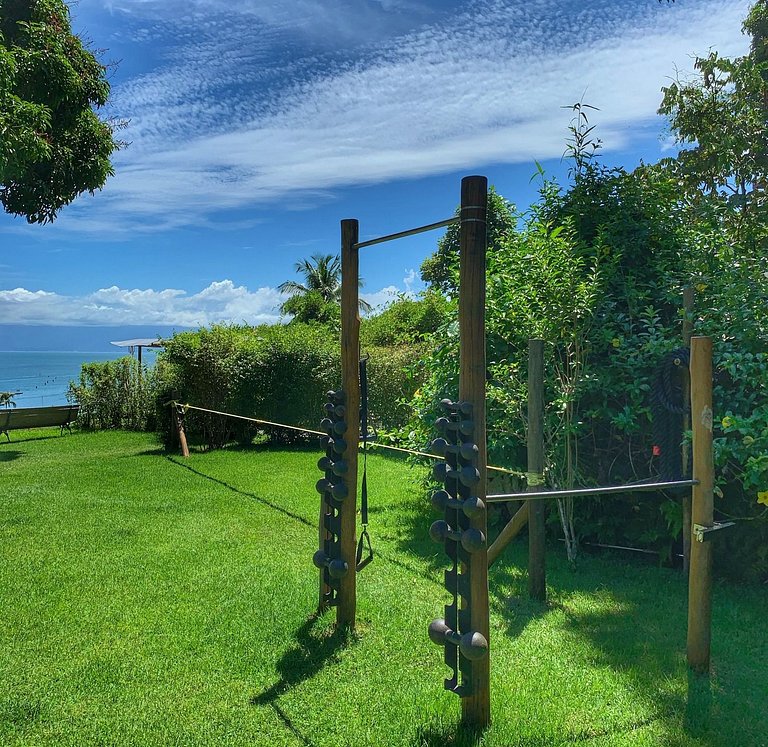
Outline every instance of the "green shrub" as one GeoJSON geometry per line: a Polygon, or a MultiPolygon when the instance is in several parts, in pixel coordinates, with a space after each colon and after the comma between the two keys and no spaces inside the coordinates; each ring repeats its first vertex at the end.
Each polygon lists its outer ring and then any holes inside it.
{"type": "Polygon", "coordinates": [[[370,356],[368,364],[369,396],[369,420],[375,428],[388,432],[395,431],[405,426],[411,416],[411,401],[423,378],[419,363],[424,351],[424,346],[402,345],[397,347],[369,347],[365,352],[370,356]]]}
{"type": "Polygon", "coordinates": [[[103,429],[152,430],[156,427],[154,401],[159,369],[145,369],[132,357],[128,356],[112,361],[88,363],[82,366],[79,383],[70,382],[67,398],[80,404],[78,425],[86,429],[98,430],[103,429]]]}
{"type": "MultiPolygon", "coordinates": [[[[536,335],[546,340],[545,382],[547,471],[550,484],[618,484],[654,476],[659,469],[653,457],[651,392],[660,358],[682,344],[682,288],[691,281],[697,285],[693,332],[714,337],[716,460],[720,497],[716,501],[718,516],[741,518],[738,531],[717,541],[725,571],[744,579],[768,578],[768,524],[765,507],[757,501],[768,502],[768,373],[766,351],[768,340],[768,289],[765,282],[766,255],[750,253],[713,224],[693,220],[675,199],[675,181],[666,170],[643,167],[631,173],[588,166],[578,175],[574,186],[565,193],[550,182],[543,185],[541,204],[512,231],[489,246],[486,319],[488,383],[487,388],[489,462],[524,471],[527,339],[536,335]]],[[[641,497],[582,500],[574,505],[573,526],[578,539],[653,548],[668,558],[680,543],[681,509],[678,496],[645,494],[641,497]]],[[[444,317],[443,326],[424,362],[425,382],[414,398],[414,417],[403,433],[420,449],[434,436],[432,426],[440,398],[458,393],[458,334],[455,309],[444,317]]]]}
{"type": "MultiPolygon", "coordinates": [[[[163,381],[157,399],[159,410],[168,410],[166,403],[173,400],[207,409],[316,430],[323,415],[322,407],[327,391],[340,387],[340,355],[338,335],[322,325],[294,323],[287,325],[259,326],[220,326],[178,334],[166,342],[166,349],[160,356],[165,364],[163,381]]],[[[408,415],[407,403],[416,386],[413,375],[404,369],[407,364],[418,358],[409,348],[383,349],[372,347],[365,351],[370,355],[369,386],[371,421],[373,425],[389,429],[402,426],[408,415]]],[[[219,448],[232,441],[248,442],[261,430],[274,441],[283,443],[307,440],[307,436],[289,429],[264,426],[189,409],[185,419],[189,440],[206,448],[219,448]]],[[[170,445],[176,438],[173,422],[167,412],[160,420],[164,440],[170,445]]]]}
{"type": "Polygon", "coordinates": [[[423,294],[422,298],[414,299],[402,296],[388,305],[382,312],[364,318],[361,323],[361,343],[364,348],[368,346],[389,347],[400,345],[412,345],[422,341],[437,330],[441,325],[447,309],[448,302],[442,294],[433,291],[423,294]]]}

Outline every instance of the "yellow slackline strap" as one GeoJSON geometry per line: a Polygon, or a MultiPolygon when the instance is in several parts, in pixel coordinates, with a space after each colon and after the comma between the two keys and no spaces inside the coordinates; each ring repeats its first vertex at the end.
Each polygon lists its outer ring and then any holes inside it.
{"type": "MultiPolygon", "coordinates": [[[[256,423],[274,426],[321,436],[327,435],[326,433],[309,429],[235,414],[184,404],[184,411],[192,410],[234,418],[256,423]]],[[[442,460],[443,456],[375,442],[368,442],[369,446],[391,450],[432,459],[442,460]]],[[[523,478],[527,477],[526,473],[519,472],[499,467],[488,465],[488,470],[523,478]]],[[[179,403],[172,401],[169,405],[178,405],[179,403]]],[[[542,482],[528,484],[543,484],[543,475],[542,482]]]]}
{"type": "Polygon", "coordinates": [[[286,424],[243,416],[194,406],[186,404],[185,408],[207,413],[230,417],[251,422],[279,427],[288,429],[322,436],[327,434],[322,432],[300,427],[292,426],[286,424]]]}

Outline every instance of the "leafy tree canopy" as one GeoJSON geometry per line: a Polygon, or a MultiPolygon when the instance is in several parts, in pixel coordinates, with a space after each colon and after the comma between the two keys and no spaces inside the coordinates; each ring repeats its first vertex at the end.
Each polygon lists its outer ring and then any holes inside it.
{"type": "Polygon", "coordinates": [[[670,126],[677,142],[686,146],[675,159],[668,159],[667,164],[677,176],[681,190],[699,209],[699,215],[731,230],[735,239],[753,249],[763,236],[768,214],[768,2],[760,0],[752,8],[743,25],[744,32],[752,36],[750,54],[732,59],[722,57],[715,50],[695,60],[696,78],[683,80],[678,79],[663,89],[664,96],[659,112],[669,117],[670,126]]]}
{"type": "Polygon", "coordinates": [[[105,69],[77,36],[72,33],[68,8],[62,0],[0,0],[0,201],[7,212],[24,216],[31,223],[45,223],[53,220],[59,210],[82,193],[100,189],[113,172],[109,157],[119,145],[114,137],[115,125],[99,117],[93,109],[106,104],[110,91],[105,69]]]}
{"type": "MultiPolygon", "coordinates": [[[[444,236],[439,240],[436,252],[423,261],[420,270],[421,278],[430,288],[451,295],[456,295],[458,289],[460,228],[459,224],[452,224],[447,230],[444,236]]],[[[488,194],[487,219],[488,244],[491,251],[498,247],[504,237],[515,228],[517,222],[514,207],[491,187],[488,194]]],[[[455,213],[459,216],[459,207],[455,213]]]]}

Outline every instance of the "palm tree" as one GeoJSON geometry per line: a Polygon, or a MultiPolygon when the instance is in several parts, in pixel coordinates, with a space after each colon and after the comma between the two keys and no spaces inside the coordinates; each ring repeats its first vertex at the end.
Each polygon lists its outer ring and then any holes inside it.
{"type": "Polygon", "coordinates": [[[13,397],[23,392],[11,392],[7,391],[5,392],[0,392],[0,406],[5,406],[6,408],[17,407],[13,397]]]}
{"type": "MultiPolygon", "coordinates": [[[[279,285],[278,290],[283,293],[287,293],[291,298],[298,296],[304,296],[311,293],[318,293],[324,302],[340,304],[341,296],[341,263],[338,255],[313,254],[311,259],[302,259],[294,265],[296,272],[304,275],[304,284],[289,280],[279,285]]],[[[361,311],[370,311],[372,307],[366,301],[359,299],[359,307],[361,311]]],[[[280,310],[286,314],[285,304],[282,305],[280,310]]],[[[363,280],[359,279],[359,287],[363,287],[363,280]]]]}

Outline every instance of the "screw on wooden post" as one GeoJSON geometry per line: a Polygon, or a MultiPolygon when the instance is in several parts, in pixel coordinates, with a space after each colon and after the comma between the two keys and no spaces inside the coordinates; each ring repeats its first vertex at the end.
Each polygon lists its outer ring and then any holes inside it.
{"type": "MultiPolygon", "coordinates": [[[[487,454],[485,404],[486,359],[485,354],[485,320],[487,222],[487,178],[480,176],[469,176],[461,180],[459,323],[460,339],[460,367],[459,398],[473,405],[474,434],[479,453],[477,463],[480,474],[477,497],[483,501],[486,495],[487,454]]],[[[490,723],[490,675],[489,654],[471,663],[472,693],[462,699],[462,720],[465,725],[483,729],[490,723]]],[[[472,554],[470,588],[470,630],[480,632],[489,643],[489,606],[487,549],[472,554]]],[[[487,512],[483,511],[471,519],[471,528],[481,530],[487,537],[487,512]]]]}
{"type": "Polygon", "coordinates": [[[359,254],[357,246],[360,225],[356,219],[341,220],[341,262],[342,276],[341,299],[341,349],[342,387],[345,397],[347,429],[345,433],[347,471],[342,480],[348,493],[340,509],[340,546],[341,558],[352,570],[340,579],[337,608],[337,626],[354,629],[356,610],[356,576],[355,570],[358,460],[360,392],[359,379],[359,254]]]}
{"type": "MultiPolygon", "coordinates": [[[[539,339],[530,339],[529,344],[528,387],[528,417],[527,452],[528,491],[540,490],[543,483],[544,457],[543,412],[543,363],[544,341],[539,339]]],[[[529,594],[531,598],[542,602],[546,601],[545,540],[545,503],[541,501],[534,501],[529,504],[529,565],[529,594]]]]}
{"type": "MultiPolygon", "coordinates": [[[[699,482],[692,487],[692,524],[707,527],[712,526],[714,509],[713,491],[714,487],[712,382],[712,340],[708,337],[692,337],[690,366],[693,469],[693,479],[699,482]]],[[[712,564],[712,543],[691,538],[691,553],[690,557],[687,656],[688,665],[695,672],[702,674],[709,673],[711,632],[712,564]]]]}
{"type": "MultiPolygon", "coordinates": [[[[690,566],[691,536],[691,494],[687,493],[681,498],[682,510],[683,563],[684,572],[688,574],[690,566]]],[[[682,337],[684,346],[690,348],[693,329],[694,289],[691,285],[683,289],[683,310],[682,337]]],[[[690,405],[690,376],[688,372],[683,371],[682,382],[683,412],[683,432],[687,433],[691,428],[690,405]]],[[[682,446],[682,477],[687,476],[689,467],[690,455],[690,446],[687,440],[684,440],[682,446]]]]}

